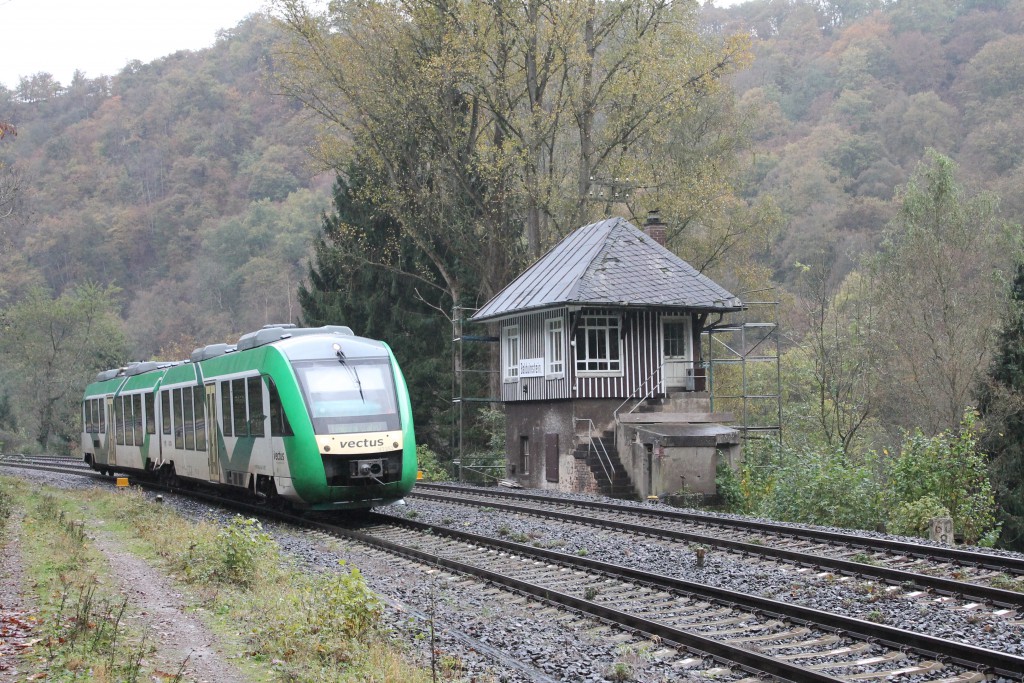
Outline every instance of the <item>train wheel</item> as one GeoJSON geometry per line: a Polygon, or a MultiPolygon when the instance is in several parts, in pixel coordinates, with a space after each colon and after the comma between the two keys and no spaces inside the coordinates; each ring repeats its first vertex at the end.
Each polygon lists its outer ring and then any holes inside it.
{"type": "Polygon", "coordinates": [[[179,481],[173,463],[169,463],[162,466],[158,475],[158,479],[161,484],[169,488],[174,488],[179,486],[179,481]]]}

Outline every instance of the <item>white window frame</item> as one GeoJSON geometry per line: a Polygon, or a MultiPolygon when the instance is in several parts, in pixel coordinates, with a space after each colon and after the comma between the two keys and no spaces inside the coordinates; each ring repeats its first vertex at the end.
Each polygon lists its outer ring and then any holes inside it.
{"type": "Polygon", "coordinates": [[[562,318],[553,318],[545,320],[545,379],[556,379],[564,377],[566,361],[565,356],[565,326],[562,318]]]}
{"type": "Polygon", "coordinates": [[[574,334],[574,359],[577,376],[623,376],[622,320],[620,316],[600,314],[582,314],[580,318],[574,334]],[[598,346],[603,336],[606,355],[602,356],[597,354],[597,348],[590,349],[590,331],[594,331],[594,339],[598,346]],[[615,344],[611,343],[611,330],[615,330],[615,344]],[[617,353],[615,359],[610,352],[614,346],[617,353]]]}
{"type": "Polygon", "coordinates": [[[518,325],[507,326],[502,328],[501,336],[502,342],[501,356],[502,360],[502,376],[503,382],[512,383],[519,381],[519,359],[520,361],[519,329],[518,325]]]}

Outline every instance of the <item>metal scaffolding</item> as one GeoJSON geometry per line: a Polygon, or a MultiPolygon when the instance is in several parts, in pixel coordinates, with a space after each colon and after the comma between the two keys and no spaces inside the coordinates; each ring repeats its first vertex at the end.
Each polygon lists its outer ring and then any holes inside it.
{"type": "Polygon", "coordinates": [[[466,319],[477,310],[455,306],[452,315],[452,409],[451,450],[454,456],[453,464],[457,465],[459,482],[465,481],[465,472],[473,472],[485,479],[501,479],[505,469],[505,465],[497,466],[477,461],[465,451],[465,430],[468,406],[497,403],[499,399],[488,395],[495,384],[491,379],[498,371],[491,367],[490,354],[486,355],[484,368],[473,364],[467,366],[466,344],[493,344],[499,341],[499,337],[465,334],[466,319]]]}
{"type": "MultiPolygon", "coordinates": [[[[746,309],[732,315],[733,324],[712,327],[704,331],[703,362],[707,371],[712,412],[732,412],[744,438],[772,438],[781,441],[782,414],[780,352],[778,316],[778,301],[744,301],[746,309]]],[[[766,289],[747,294],[761,294],[766,289]]]]}

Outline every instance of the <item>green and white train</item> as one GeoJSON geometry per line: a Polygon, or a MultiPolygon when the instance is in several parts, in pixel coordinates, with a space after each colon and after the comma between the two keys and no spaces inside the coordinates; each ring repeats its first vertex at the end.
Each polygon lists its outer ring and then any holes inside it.
{"type": "Polygon", "coordinates": [[[102,473],[146,474],[172,484],[230,487],[302,509],[329,510],[359,509],[391,503],[404,497],[416,482],[417,466],[411,406],[405,380],[390,348],[383,342],[355,336],[348,327],[297,328],[293,325],[272,325],[241,337],[236,345],[216,344],[194,350],[189,360],[176,363],[143,362],[100,373],[86,389],[82,405],[82,450],[86,463],[102,473]]]}

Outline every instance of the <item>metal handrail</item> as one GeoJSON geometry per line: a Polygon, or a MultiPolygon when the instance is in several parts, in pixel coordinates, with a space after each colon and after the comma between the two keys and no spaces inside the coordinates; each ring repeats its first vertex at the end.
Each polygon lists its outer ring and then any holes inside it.
{"type": "MultiPolygon", "coordinates": [[[[613,416],[617,420],[619,412],[624,405],[630,401],[636,399],[636,392],[652,381],[654,377],[663,372],[668,362],[663,361],[634,391],[633,394],[629,395],[613,412],[613,416]]],[[[646,400],[652,396],[657,385],[652,385],[647,391],[626,414],[631,414],[646,400]]],[[[687,364],[692,368],[697,368],[697,361],[691,360],[686,361],[670,361],[673,363],[680,363],[687,364]]]]}
{"type": "Polygon", "coordinates": [[[587,433],[588,453],[593,452],[596,456],[610,484],[613,482],[613,476],[615,473],[615,468],[610,456],[602,441],[598,440],[595,445],[593,434],[596,428],[592,419],[588,418],[574,418],[574,428],[577,438],[580,436],[576,427],[576,423],[582,422],[586,422],[588,426],[587,433]],[[608,473],[610,468],[611,474],[608,473]]]}

